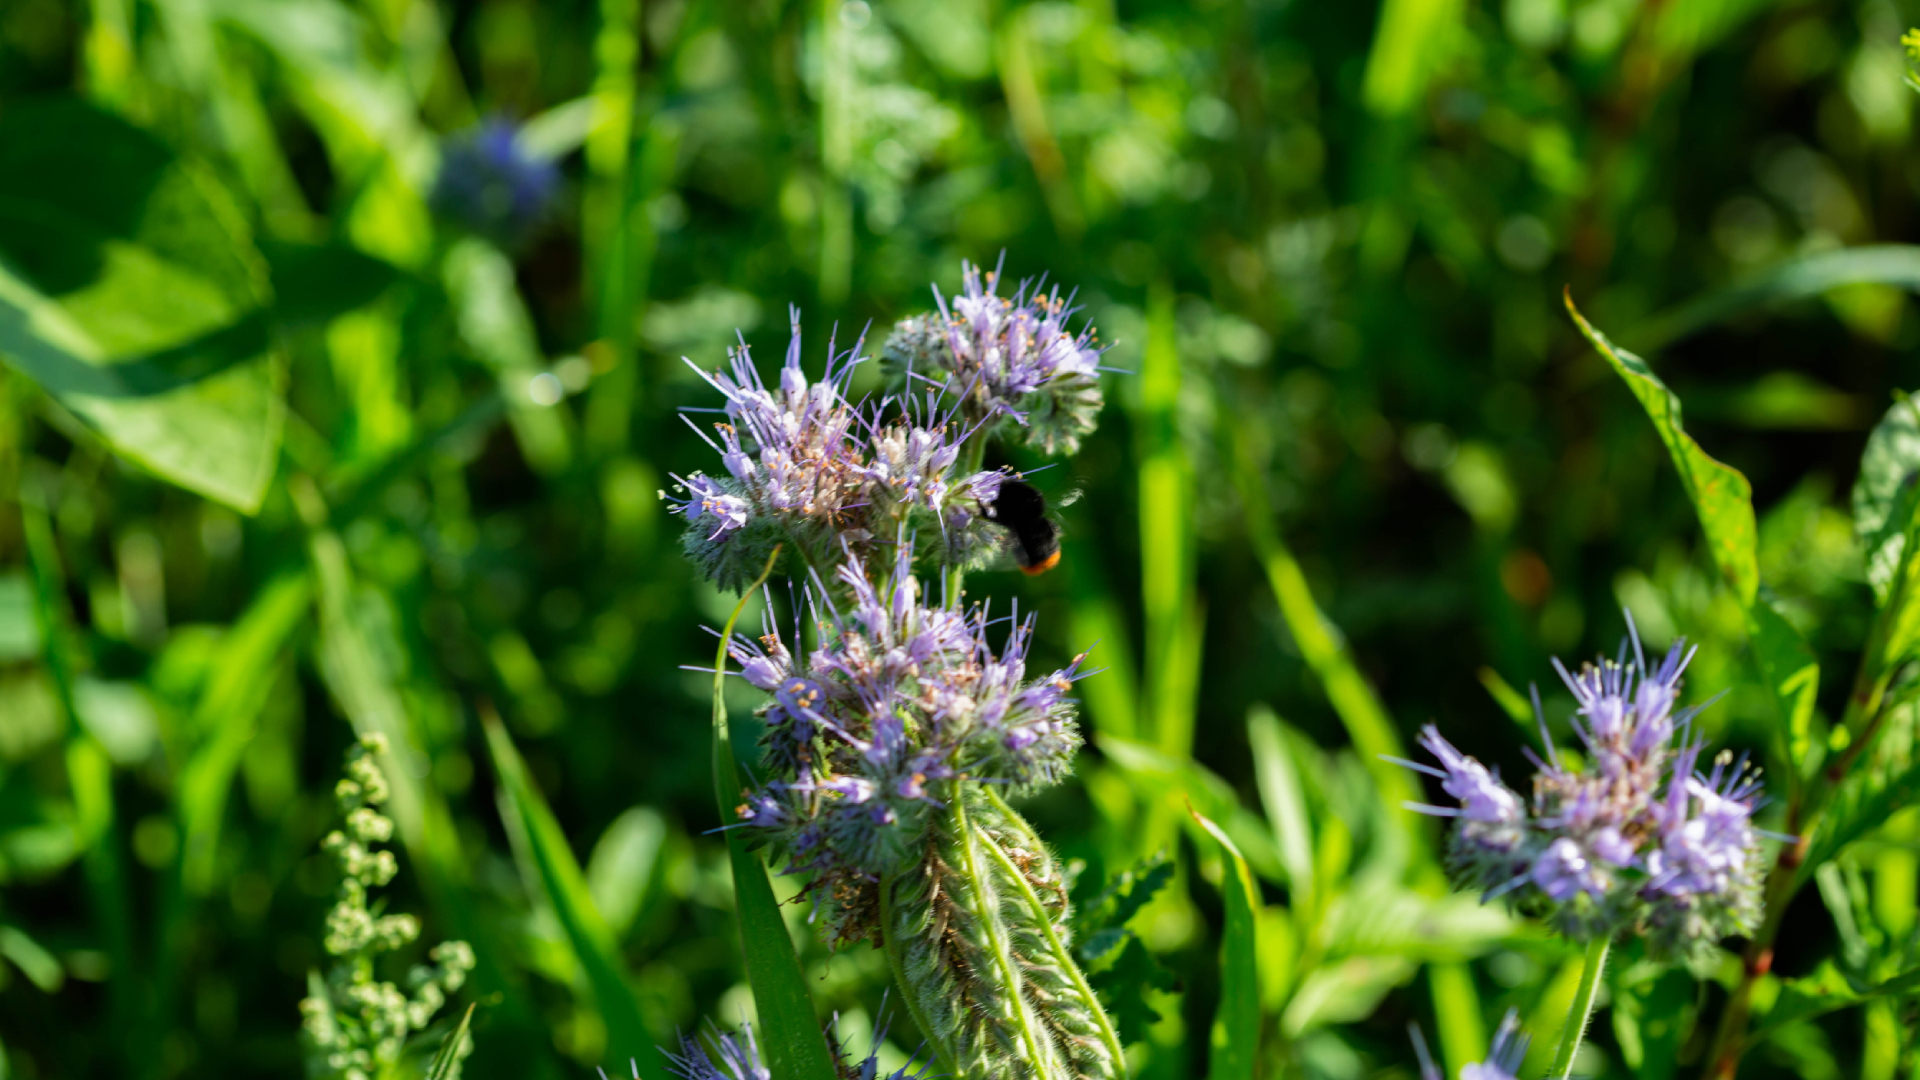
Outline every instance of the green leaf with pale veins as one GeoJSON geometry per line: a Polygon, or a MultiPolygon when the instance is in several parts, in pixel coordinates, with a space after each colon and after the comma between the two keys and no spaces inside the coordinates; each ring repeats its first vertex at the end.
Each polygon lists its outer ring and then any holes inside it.
{"type": "Polygon", "coordinates": [[[255,248],[240,207],[208,170],[173,158],[152,136],[74,99],[13,104],[0,119],[0,359],[41,385],[117,453],[171,482],[247,512],[257,511],[275,470],[284,417],[284,363],[270,335],[268,267],[255,248]]]}

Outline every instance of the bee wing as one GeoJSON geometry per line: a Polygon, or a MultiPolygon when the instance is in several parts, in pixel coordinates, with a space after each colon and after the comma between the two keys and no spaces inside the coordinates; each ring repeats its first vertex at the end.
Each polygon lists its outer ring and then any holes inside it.
{"type": "Polygon", "coordinates": [[[1051,498],[1050,501],[1054,506],[1062,508],[1073,505],[1081,500],[1084,495],[1084,489],[1076,486],[1067,489],[1060,494],[1051,498]]]}

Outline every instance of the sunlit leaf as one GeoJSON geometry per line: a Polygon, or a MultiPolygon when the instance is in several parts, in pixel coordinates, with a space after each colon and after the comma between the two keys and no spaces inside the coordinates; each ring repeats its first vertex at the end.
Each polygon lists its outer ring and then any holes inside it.
{"type": "Polygon", "coordinates": [[[0,248],[0,357],[45,388],[122,455],[175,483],[248,512],[257,510],[274,471],[284,415],[282,363],[270,343],[264,311],[271,301],[265,263],[254,249],[241,212],[218,182],[201,168],[170,160],[152,137],[73,100],[55,100],[9,108],[0,124],[0,248]]]}
{"type": "Polygon", "coordinates": [[[1218,845],[1225,863],[1221,886],[1224,898],[1225,920],[1221,946],[1221,998],[1212,1031],[1208,1080],[1253,1080],[1259,1049],[1261,992],[1259,982],[1260,952],[1258,940],[1260,895],[1246,862],[1221,827],[1194,810],[1191,815],[1218,845]]]}
{"type": "Polygon", "coordinates": [[[1905,399],[1892,405],[1866,442],[1852,496],[1855,532],[1865,554],[1868,579],[1880,604],[1886,604],[1906,555],[1907,538],[1920,497],[1920,403],[1905,399]]]}
{"type": "Polygon", "coordinates": [[[1758,562],[1758,538],[1750,484],[1742,473],[1712,458],[1683,428],[1680,401],[1641,358],[1614,345],[1579,313],[1568,293],[1565,305],[1583,334],[1622,379],[1645,410],[1669,455],[1700,521],[1714,562],[1745,608],[1748,633],[1758,666],[1779,707],[1789,754],[1795,762],[1805,758],[1819,678],[1819,665],[1802,636],[1778,611],[1761,585],[1758,562]]]}

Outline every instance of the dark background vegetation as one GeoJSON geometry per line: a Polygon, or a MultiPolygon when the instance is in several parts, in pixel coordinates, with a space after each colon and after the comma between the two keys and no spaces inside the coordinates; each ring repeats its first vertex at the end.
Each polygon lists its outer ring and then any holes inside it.
{"type": "MultiPolygon", "coordinates": [[[[1079,456],[1038,480],[1065,504],[1066,565],[1044,577],[980,574],[970,588],[1038,607],[1044,657],[1062,661],[1099,635],[1110,672],[1086,684],[1095,725],[1152,731],[1157,710],[1193,710],[1192,756],[1258,806],[1245,717],[1261,703],[1326,748],[1348,739],[1273,604],[1233,480],[1235,436],[1248,440],[1281,532],[1403,734],[1435,721],[1463,747],[1524,776],[1523,743],[1479,674],[1552,683],[1547,659],[1614,651],[1630,607],[1648,639],[1704,638],[1694,696],[1735,688],[1706,721],[1715,739],[1760,750],[1771,714],[1743,656],[1739,612],[1699,551],[1694,516],[1640,408],[1572,330],[1560,291],[1626,345],[1654,341],[1658,315],[1694,295],[1809,251],[1911,238],[1917,170],[1899,36],[1915,12],[1888,0],[1392,0],[1383,7],[1290,0],[813,3],[652,0],[640,11],[633,63],[606,65],[606,2],[11,0],[0,5],[0,116],[50,94],[91,98],[219,180],[258,241],[352,246],[393,266],[392,281],[339,322],[284,330],[289,415],[275,477],[257,515],[243,515],[128,466],[26,377],[0,375],[0,920],[55,963],[38,981],[0,962],[0,1059],[10,1077],[287,1075],[301,1067],[297,1015],[333,880],[317,850],[352,715],[352,678],[326,672],[324,616],[306,617],[258,661],[267,678],[206,872],[169,900],[181,857],[180,769],[211,734],[196,705],[240,619],[271,581],[344,552],[349,617],[407,722],[454,829],[432,866],[411,848],[391,903],[482,950],[473,1077],[582,1076],[606,1054],[606,1033],[561,933],[502,828],[480,715],[497,708],[604,897],[654,1039],[745,1003],[709,776],[705,657],[731,601],[692,579],[658,489],[715,461],[675,413],[714,399],[679,357],[711,370],[738,328],[767,365],[781,354],[795,303],[818,371],[829,331],[875,334],[957,287],[963,258],[1064,284],[1128,372],[1157,333],[1180,357],[1172,438],[1157,437],[1136,376],[1109,376],[1103,426],[1079,456]],[[565,155],[551,210],[504,247],[538,340],[532,367],[503,366],[470,334],[438,268],[463,226],[426,217],[438,143],[491,116],[523,121],[596,92],[633,111],[632,141],[565,155]],[[44,499],[64,568],[79,672],[121,699],[109,832],[89,839],[66,766],[75,739],[35,645],[21,498],[44,499]],[[1173,661],[1144,649],[1143,563],[1194,582],[1198,676],[1145,695],[1173,661]],[[544,415],[561,448],[536,462],[507,422],[456,423],[471,403],[551,365],[574,384],[544,415]],[[1142,503],[1141,462],[1173,461],[1192,502],[1142,503]],[[127,933],[117,954],[96,871],[112,863],[127,933]],[[594,855],[609,830],[638,853],[623,872],[594,855]]],[[[1767,572],[1823,653],[1857,652],[1869,602],[1844,509],[1866,431],[1914,373],[1920,322],[1898,288],[1866,284],[1743,317],[1649,352],[1706,448],[1753,479],[1767,572]]],[[[1184,873],[1143,936],[1182,981],[1155,1040],[1158,1075],[1202,1070],[1220,911],[1213,887],[1184,873]]],[[[1399,980],[1363,1018],[1288,1041],[1273,1065],[1334,1078],[1411,1068],[1403,1024],[1430,1016],[1424,982],[1399,980]]],[[[1063,854],[1107,864],[1126,855],[1105,804],[1076,779],[1031,809],[1063,854]]],[[[830,958],[815,946],[816,994],[865,1024],[887,980],[870,949],[830,958]]],[[[1806,1049],[1757,1053],[1754,1075],[1855,1067],[1858,1025],[1843,1019],[1806,1049]]],[[[1473,968],[1491,1019],[1543,977],[1526,952],[1494,949],[1473,968]]],[[[1603,1029],[1597,1067],[1625,1068],[1603,1029]]],[[[1808,942],[1832,931],[1810,898],[1808,942]]]]}

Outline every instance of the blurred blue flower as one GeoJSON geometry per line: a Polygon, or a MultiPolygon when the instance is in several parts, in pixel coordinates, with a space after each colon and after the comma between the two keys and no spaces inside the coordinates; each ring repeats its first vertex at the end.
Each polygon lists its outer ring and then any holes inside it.
{"type": "Polygon", "coordinates": [[[519,125],[496,117],[444,142],[440,169],[429,202],[436,213],[498,243],[509,244],[523,240],[542,219],[558,190],[561,175],[553,161],[527,153],[519,138],[519,125]]]}

